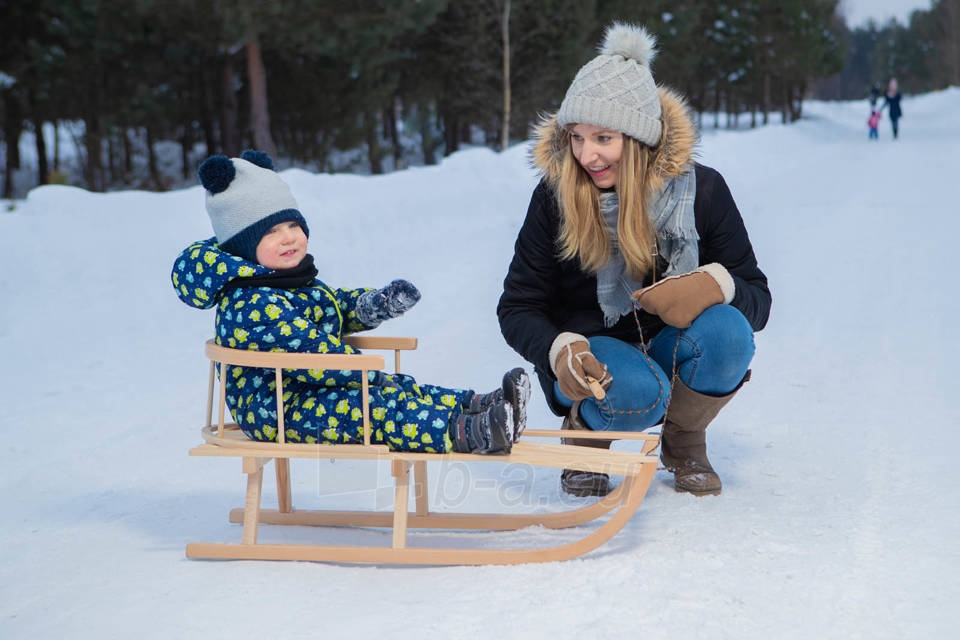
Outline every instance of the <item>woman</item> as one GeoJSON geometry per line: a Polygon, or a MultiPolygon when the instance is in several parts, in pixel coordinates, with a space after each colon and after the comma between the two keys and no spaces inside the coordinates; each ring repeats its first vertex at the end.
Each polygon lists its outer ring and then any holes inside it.
{"type": "Polygon", "coordinates": [[[884,102],[881,108],[881,112],[884,107],[889,107],[888,113],[891,123],[894,140],[898,138],[898,122],[902,115],[901,104],[901,95],[898,89],[898,84],[896,78],[891,78],[888,84],[884,102]]]}
{"type": "MultiPolygon", "coordinates": [[[[739,212],[720,173],[692,161],[697,134],[681,98],[669,90],[656,88],[649,67],[655,54],[654,39],[641,27],[614,23],[607,31],[600,55],[579,70],[557,114],[545,119],[537,129],[533,160],[544,176],[533,194],[498,305],[499,324],[508,343],[535,366],[547,400],[566,430],[644,430],[662,421],[661,459],[674,472],[676,489],[700,495],[720,493],[721,482],[706,456],[705,428],[745,381],[754,352],[753,333],[766,325],[771,303],[766,277],[759,268],[739,212]],[[607,389],[603,401],[591,395],[590,377],[607,389]]],[[[560,479],[563,490],[574,495],[605,495],[610,489],[607,475],[565,469],[560,479]]],[[[576,445],[609,447],[608,441],[570,438],[576,445]]]]}

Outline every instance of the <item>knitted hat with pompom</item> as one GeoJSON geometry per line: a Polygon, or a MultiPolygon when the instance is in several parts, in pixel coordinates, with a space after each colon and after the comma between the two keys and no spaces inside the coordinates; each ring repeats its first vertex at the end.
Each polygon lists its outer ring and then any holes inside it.
{"type": "Polygon", "coordinates": [[[218,243],[223,250],[256,263],[256,248],[264,234],[275,225],[293,220],[299,223],[305,234],[309,235],[309,230],[290,189],[275,171],[272,159],[265,152],[245,150],[238,159],[217,155],[208,158],[199,166],[198,173],[201,183],[206,190],[206,206],[218,243]]]}
{"type": "Polygon", "coordinates": [[[598,55],[579,70],[567,92],[557,115],[557,121],[562,127],[574,124],[591,124],[624,133],[653,148],[659,144],[662,130],[661,109],[657,88],[649,67],[656,55],[655,38],[640,26],[615,22],[608,27],[598,55]]]}

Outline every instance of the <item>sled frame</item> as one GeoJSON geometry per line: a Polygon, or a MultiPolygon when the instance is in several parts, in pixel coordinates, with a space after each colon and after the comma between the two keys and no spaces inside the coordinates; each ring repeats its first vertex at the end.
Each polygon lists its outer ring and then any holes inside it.
{"type": "MultiPolygon", "coordinates": [[[[204,442],[189,451],[191,456],[238,457],[247,480],[245,507],[230,510],[229,521],[243,524],[240,543],[188,543],[185,554],[190,558],[283,560],[412,565],[464,565],[509,564],[556,561],[577,557],[598,548],[619,532],[633,516],[645,496],[659,463],[655,451],[660,436],[638,432],[577,432],[577,438],[642,440],[640,453],[529,441],[530,438],[561,438],[561,430],[526,430],[509,455],[444,454],[389,451],[388,447],[370,442],[368,371],[384,370],[384,357],[370,354],[319,354],[246,351],[222,347],[209,340],[204,348],[210,363],[205,427],[200,431],[204,442]],[[500,513],[432,513],[428,493],[427,463],[439,461],[527,465],[539,468],[576,469],[622,476],[620,484],[608,495],[598,500],[585,500],[575,509],[553,513],[510,514],[500,513]],[[282,405],[282,373],[284,369],[327,369],[361,371],[364,438],[363,444],[307,444],[285,442],[282,405]],[[389,462],[394,482],[393,512],[368,510],[294,509],[290,481],[290,459],[362,459],[389,462]],[[260,442],[249,439],[235,423],[225,423],[225,385],[220,384],[216,400],[217,368],[223,381],[231,366],[249,366],[275,370],[278,409],[278,442],[260,442]],[[410,529],[449,531],[511,531],[536,526],[554,529],[575,527],[609,515],[607,520],[575,542],[545,548],[481,548],[408,546],[410,529]],[[263,544],[258,542],[259,524],[304,526],[381,528],[393,531],[390,545],[263,544]],[[278,509],[261,509],[264,468],[272,461],[275,468],[278,509]],[[414,488],[414,505],[410,505],[411,482],[414,488]],[[213,419],[215,405],[219,409],[216,423],[213,419]]],[[[417,348],[416,337],[351,336],[344,341],[360,349],[394,351],[394,370],[400,370],[400,352],[417,348]]],[[[478,534],[479,542],[490,542],[491,537],[478,534]]]]}

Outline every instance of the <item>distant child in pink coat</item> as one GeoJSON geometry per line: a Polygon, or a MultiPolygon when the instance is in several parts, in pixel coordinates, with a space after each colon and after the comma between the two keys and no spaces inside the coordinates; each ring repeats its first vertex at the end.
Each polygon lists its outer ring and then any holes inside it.
{"type": "Polygon", "coordinates": [[[867,121],[869,128],[869,139],[878,139],[878,129],[879,123],[881,119],[881,115],[879,111],[873,110],[870,116],[867,121]]]}

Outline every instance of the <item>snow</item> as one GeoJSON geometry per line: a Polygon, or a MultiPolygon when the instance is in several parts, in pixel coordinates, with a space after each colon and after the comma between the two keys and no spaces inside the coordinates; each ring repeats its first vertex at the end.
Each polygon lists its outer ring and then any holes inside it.
{"type": "Polygon", "coordinates": [[[845,15],[847,23],[850,28],[865,27],[869,20],[873,20],[877,26],[884,26],[890,19],[895,19],[902,25],[908,25],[910,17],[913,11],[930,11],[932,2],[928,0],[842,0],[840,7],[841,12],[845,15]]]}
{"type": "MultiPolygon", "coordinates": [[[[955,463],[960,412],[953,402],[960,354],[954,245],[960,232],[955,195],[960,88],[905,99],[900,139],[893,142],[886,117],[878,141],[868,141],[864,103],[806,103],[804,121],[752,130],[705,130],[699,159],[724,174],[738,203],[775,298],[771,322],[758,336],[753,378],[708,431],[712,460],[726,483],[722,497],[698,498],[673,492],[670,474],[659,470],[640,510],[619,535],[596,551],[568,562],[502,567],[400,568],[333,564],[187,560],[183,548],[190,541],[239,541],[239,526],[227,523],[227,510],[243,504],[243,480],[238,460],[187,457],[202,425],[207,371],[201,343],[212,334],[213,314],[181,305],[168,282],[172,260],[188,242],[211,235],[200,186],[166,193],[126,192],[96,194],[64,186],[46,186],[0,209],[0,339],[3,472],[0,481],[0,636],[7,638],[378,637],[464,638],[683,637],[710,638],[857,638],[948,637],[960,591],[960,467],[955,463]]],[[[284,172],[312,229],[311,247],[325,281],[338,286],[381,285],[401,276],[418,284],[424,299],[407,316],[383,325],[376,334],[419,336],[421,348],[404,359],[405,370],[428,382],[492,389],[506,369],[525,364],[501,339],[494,312],[501,284],[535,179],[522,144],[500,154],[478,148],[456,154],[441,164],[375,177],[284,172]]],[[[558,494],[557,472],[475,465],[443,468],[431,464],[437,509],[560,510],[574,500],[558,494]]],[[[294,505],[390,508],[389,471],[366,462],[293,462],[294,505]]],[[[584,532],[529,529],[517,532],[432,534],[433,540],[525,547],[580,539],[584,532]]],[[[260,540],[383,543],[388,534],[263,526],[260,540]]],[[[531,424],[542,429],[560,426],[537,391],[531,405],[531,424]]],[[[271,474],[267,474],[264,504],[275,504],[271,474]]]]}

